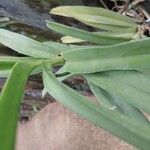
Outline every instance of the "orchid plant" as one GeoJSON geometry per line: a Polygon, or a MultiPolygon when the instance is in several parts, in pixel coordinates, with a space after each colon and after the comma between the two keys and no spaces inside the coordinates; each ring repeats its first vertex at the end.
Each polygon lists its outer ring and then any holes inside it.
{"type": "Polygon", "coordinates": [[[47,21],[47,26],[51,29],[64,35],[61,39],[63,43],[51,42],[53,41],[39,42],[20,34],[15,33],[1,28],[0,31],[0,43],[25,56],[23,57],[0,56],[0,77],[7,77],[7,80],[0,94],[0,150],[14,150],[17,124],[20,106],[24,91],[25,84],[28,78],[28,76],[40,73],[42,74],[43,82],[44,86],[43,95],[48,92],[51,95],[58,101],[66,107],[75,112],[84,118],[98,126],[103,128],[118,137],[143,150],[149,150],[150,144],[150,123],[144,113],[150,114],[150,76],[149,72],[150,66],[150,39],[144,35],[143,26],[135,19],[127,17],[111,11],[100,8],[80,6],[61,6],[51,10],[51,14],[74,18],[79,21],[96,29],[94,32],[91,32],[53,22],[47,21]],[[65,79],[80,75],[84,77],[96,98],[96,102],[89,99],[61,82],[65,79]],[[55,73],[53,71],[53,67],[60,66],[62,67],[55,73]]]}

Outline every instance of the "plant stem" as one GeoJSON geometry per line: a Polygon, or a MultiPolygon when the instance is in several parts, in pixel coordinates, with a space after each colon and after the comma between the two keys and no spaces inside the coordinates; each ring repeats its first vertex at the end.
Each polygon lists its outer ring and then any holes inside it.
{"type": "Polygon", "coordinates": [[[65,62],[66,60],[61,56],[57,56],[56,58],[52,60],[52,65],[53,67],[58,65],[62,65],[66,63],[65,62]]]}

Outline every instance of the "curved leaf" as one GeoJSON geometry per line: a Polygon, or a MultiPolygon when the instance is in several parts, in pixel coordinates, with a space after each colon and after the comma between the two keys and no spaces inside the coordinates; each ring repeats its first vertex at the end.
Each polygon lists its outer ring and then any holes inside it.
{"type": "Polygon", "coordinates": [[[84,75],[89,81],[102,88],[107,91],[108,91],[116,97],[118,97],[123,100],[123,101],[136,107],[143,110],[144,111],[150,113],[150,91],[148,90],[149,88],[150,82],[148,78],[146,79],[145,80],[144,85],[142,81],[144,80],[143,77],[137,74],[133,71],[128,74],[125,73],[127,71],[106,71],[108,72],[103,72],[99,73],[91,74],[84,75]],[[137,82],[137,84],[134,80],[132,83],[132,75],[130,77],[130,74],[132,74],[134,75],[137,82]],[[121,78],[117,77],[121,72],[121,78]],[[146,82],[147,80],[147,84],[146,82]],[[145,90],[144,88],[145,86],[145,90]],[[123,74],[124,73],[124,76],[123,74]]]}
{"type": "Polygon", "coordinates": [[[97,105],[90,101],[84,96],[83,96],[72,89],[63,84],[58,82],[52,73],[53,72],[49,72],[49,68],[43,67],[43,77],[44,85],[46,89],[54,98],[60,102],[65,106],[72,110],[83,117],[101,127],[107,130],[117,136],[140,148],[144,150],[149,150],[150,144],[150,127],[145,124],[144,125],[133,120],[129,118],[111,110],[107,110],[102,107],[98,107],[97,105]]]}
{"type": "Polygon", "coordinates": [[[8,69],[12,67],[15,63],[22,61],[27,62],[36,61],[47,60],[45,59],[39,58],[25,57],[21,57],[7,56],[0,56],[0,70],[3,70],[4,68],[4,70],[8,68],[8,69]]]}
{"type": "Polygon", "coordinates": [[[136,19],[131,18],[124,16],[112,11],[102,8],[95,7],[79,6],[58,6],[60,7],[53,8],[51,11],[52,14],[62,15],[67,17],[71,17],[71,15],[69,14],[75,13],[79,13],[80,15],[85,14],[95,15],[100,16],[104,16],[109,18],[113,18],[119,20],[124,21],[130,24],[130,25],[137,21],[136,19]]]}
{"type": "MultiPolygon", "coordinates": [[[[52,22],[47,21],[47,26],[51,29],[57,32],[70,36],[84,40],[99,44],[105,45],[109,45],[116,44],[122,42],[128,41],[132,39],[130,33],[129,36],[122,37],[122,33],[114,33],[106,32],[102,32],[98,34],[93,32],[90,32],[83,30],[71,27],[64,25],[58,23],[52,22]]],[[[133,35],[135,34],[133,33],[132,33],[133,35]]]]}
{"type": "Polygon", "coordinates": [[[23,35],[12,32],[4,29],[0,29],[0,43],[1,43],[17,52],[25,55],[40,58],[50,58],[56,56],[57,56],[58,52],[54,47],[47,46],[47,45],[42,43],[29,38],[23,35]]]}
{"type": "Polygon", "coordinates": [[[149,52],[150,46],[150,38],[136,41],[128,42],[111,46],[102,46],[94,48],[92,48],[78,49],[62,53],[63,56],[66,60],[65,69],[67,72],[80,73],[90,73],[103,71],[108,70],[138,70],[149,69],[150,63],[150,50],[149,52]]]}
{"type": "Polygon", "coordinates": [[[94,27],[115,32],[117,31],[122,32],[122,28],[124,30],[126,30],[126,28],[133,28],[132,31],[134,28],[134,32],[136,31],[137,25],[135,22],[135,20],[119,14],[112,11],[107,10],[102,8],[91,7],[79,6],[59,6],[61,7],[57,7],[51,10],[51,14],[54,14],[68,17],[72,17],[88,25],[90,25],[94,27]]]}
{"type": "Polygon", "coordinates": [[[16,129],[18,120],[18,116],[20,107],[21,100],[23,96],[24,87],[29,74],[33,69],[39,65],[39,61],[35,62],[27,62],[29,63],[23,62],[19,62],[15,64],[9,77],[7,80],[3,89],[0,96],[0,140],[0,149],[3,150],[14,150],[15,142],[16,129]]]}
{"type": "Polygon", "coordinates": [[[51,41],[46,41],[48,42],[42,42],[48,46],[53,47],[54,49],[58,49],[56,50],[60,52],[68,51],[72,49],[71,47],[65,44],[60,43],[51,41]]]}
{"type": "Polygon", "coordinates": [[[92,91],[96,97],[97,101],[105,108],[115,110],[113,111],[117,111],[132,118],[133,119],[134,119],[139,122],[148,124],[149,126],[149,122],[148,120],[139,109],[125,102],[121,98],[116,96],[101,88],[97,86],[91,82],[88,82],[90,87],[92,91]]]}

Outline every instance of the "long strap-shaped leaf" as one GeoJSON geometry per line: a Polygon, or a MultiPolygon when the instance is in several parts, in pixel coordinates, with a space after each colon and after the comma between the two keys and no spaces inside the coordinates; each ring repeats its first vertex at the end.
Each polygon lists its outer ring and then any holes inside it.
{"type": "Polygon", "coordinates": [[[93,47],[97,48],[95,47],[100,47],[96,45],[97,46],[93,45],[75,45],[69,44],[69,45],[61,43],[50,41],[45,42],[43,43],[49,46],[53,47],[59,51],[61,53],[69,51],[76,49],[83,49],[93,47]]]}
{"type": "Polygon", "coordinates": [[[150,94],[150,77],[146,76],[144,76],[146,75],[142,73],[137,71],[130,71],[126,70],[128,71],[110,71],[106,72],[106,76],[110,77],[114,81],[121,82],[119,83],[125,84],[129,86],[131,86],[135,88],[141,90],[139,91],[147,92],[145,93],[150,94]]]}
{"type": "MultiPolygon", "coordinates": [[[[33,61],[31,62],[38,60],[39,62],[39,60],[43,61],[41,60],[45,61],[47,59],[43,58],[44,59],[40,58],[25,57],[17,57],[5,56],[1,56],[0,59],[0,77],[8,77],[8,75],[9,75],[14,64],[21,61],[27,62],[29,61],[33,61]]],[[[31,73],[34,74],[41,72],[41,68],[38,68],[31,73]]]]}
{"type": "Polygon", "coordinates": [[[142,69],[150,69],[150,55],[138,55],[134,56],[131,56],[115,58],[104,58],[96,60],[93,59],[91,62],[90,59],[84,62],[84,61],[77,62],[69,61],[71,62],[66,62],[65,66],[65,70],[68,72],[77,73],[91,73],[103,71],[112,70],[135,70],[142,71],[142,69]]]}
{"type": "MultiPolygon", "coordinates": [[[[61,38],[62,43],[67,43],[65,44],[74,43],[78,43],[87,42],[84,40],[82,40],[78,38],[75,38],[71,36],[65,36],[61,38]]],[[[135,34],[127,32],[125,33],[116,34],[109,32],[106,33],[110,35],[109,36],[111,35],[112,36],[115,38],[118,38],[118,36],[121,40],[121,38],[128,39],[132,39],[134,35],[135,34]]],[[[95,34],[100,34],[101,36],[102,32],[91,32],[95,34]]]]}
{"type": "Polygon", "coordinates": [[[20,103],[23,96],[24,87],[29,74],[33,69],[39,65],[39,61],[35,62],[19,62],[15,64],[9,77],[7,80],[5,85],[0,96],[0,149],[3,150],[14,150],[15,139],[17,123],[18,121],[18,116],[20,107],[20,103]]]}
{"type": "Polygon", "coordinates": [[[92,91],[96,97],[97,101],[105,108],[114,110],[115,111],[121,112],[122,114],[127,115],[127,116],[132,118],[133,119],[137,120],[138,122],[140,121],[141,123],[145,123],[150,125],[148,120],[142,113],[139,109],[125,102],[123,101],[125,100],[119,99],[121,98],[115,96],[107,91],[97,86],[91,82],[88,82],[90,87],[92,91]]]}
{"type": "Polygon", "coordinates": [[[115,135],[121,138],[122,138],[132,144],[144,150],[149,150],[150,144],[150,127],[146,125],[144,125],[126,117],[118,113],[116,113],[110,110],[110,111],[96,105],[90,101],[85,97],[65,85],[58,82],[52,73],[53,72],[49,72],[49,68],[43,67],[43,79],[46,90],[57,100],[63,104],[65,106],[69,108],[78,114],[82,116],[88,120],[109,131],[115,135]]]}
{"type": "MultiPolygon", "coordinates": [[[[97,53],[96,59],[105,57],[120,56],[128,56],[133,55],[146,54],[150,54],[149,47],[150,49],[150,38],[144,38],[146,39],[142,39],[134,41],[132,41],[123,43],[115,44],[117,45],[103,46],[95,46],[87,47],[80,49],[81,48],[77,49],[77,48],[70,51],[63,52],[64,56],[69,57],[71,57],[72,54],[74,54],[76,55],[78,53],[82,54],[86,52],[87,54],[83,57],[84,59],[92,55],[93,58],[94,54],[92,53],[97,53]],[[81,51],[78,51],[79,50],[81,51]]],[[[70,58],[75,60],[80,58],[75,58],[77,57],[73,55],[72,58],[70,58]]]]}
{"type": "Polygon", "coordinates": [[[101,73],[92,74],[88,75],[85,75],[85,77],[90,77],[94,76],[96,77],[95,79],[99,77],[97,76],[104,77],[105,77],[112,80],[113,81],[117,83],[121,83],[120,84],[128,86],[136,89],[149,95],[150,95],[150,79],[149,77],[144,75],[143,73],[136,71],[132,71],[126,70],[128,71],[109,71],[101,73]]]}
{"type": "Polygon", "coordinates": [[[43,60],[47,60],[44,58],[39,58],[25,57],[19,57],[5,56],[1,56],[0,59],[0,71],[3,70],[7,70],[11,69],[14,64],[21,61],[27,62],[30,61],[34,61],[39,60],[37,61],[43,60]]]}
{"type": "Polygon", "coordinates": [[[121,34],[119,33],[102,32],[98,34],[93,32],[94,33],[83,30],[71,27],[64,25],[58,23],[52,22],[47,21],[47,26],[51,29],[57,32],[77,38],[81,39],[95,43],[105,45],[110,45],[131,40],[131,34],[128,35],[130,36],[127,36],[123,37],[121,32],[121,34]],[[120,34],[120,36],[118,35],[120,34]]]}
{"type": "MultiPolygon", "coordinates": [[[[80,22],[84,22],[83,23],[88,25],[99,29],[106,30],[110,33],[121,33],[125,32],[130,34],[134,34],[134,36],[137,31],[138,26],[137,25],[130,27],[132,26],[123,26],[115,25],[111,25],[111,22],[109,21],[112,21],[108,19],[108,20],[110,23],[108,24],[104,23],[106,22],[103,23],[91,22],[86,18],[86,21],[85,18],[80,18],[76,15],[74,14],[72,17],[80,21],[80,22]]],[[[116,20],[113,20],[114,23],[116,20]]],[[[98,18],[93,18],[96,19],[98,18]]],[[[89,16],[85,16],[87,17],[89,16]]],[[[104,17],[103,19],[105,19],[104,17]]]]}
{"type": "Polygon", "coordinates": [[[48,46],[54,47],[56,49],[60,52],[68,51],[72,49],[74,49],[69,46],[65,44],[60,43],[51,41],[47,41],[49,42],[44,42],[44,44],[46,44],[48,46]]]}
{"type": "Polygon", "coordinates": [[[50,13],[60,15],[60,14],[67,17],[71,17],[72,12],[73,13],[86,14],[96,16],[104,16],[110,18],[119,20],[124,21],[129,24],[132,25],[134,25],[136,21],[135,19],[127,17],[128,16],[124,16],[112,11],[105,9],[97,7],[93,7],[81,6],[62,6],[54,8],[53,8],[50,13]]]}
{"type": "Polygon", "coordinates": [[[107,70],[135,70],[133,69],[142,70],[148,68],[149,68],[150,64],[149,65],[150,59],[150,50],[149,52],[150,44],[150,38],[142,40],[129,42],[112,46],[101,47],[91,48],[87,48],[78,50],[78,49],[62,53],[63,57],[66,59],[65,70],[69,72],[80,73],[89,73],[102,71],[107,70]]]}
{"type": "Polygon", "coordinates": [[[134,19],[129,18],[125,16],[121,15],[111,11],[101,8],[88,7],[80,6],[60,6],[62,7],[57,7],[53,9],[52,9],[50,13],[54,14],[68,17],[72,17],[84,23],[101,29],[108,30],[113,32],[118,31],[118,30],[122,32],[122,28],[123,30],[128,27],[129,28],[136,28],[137,26],[134,21],[134,19]]]}
{"type": "MultiPolygon", "coordinates": [[[[148,80],[150,79],[145,79],[146,82],[146,80],[148,81],[147,84],[143,85],[142,81],[143,79],[139,75],[137,83],[132,82],[129,84],[128,82],[132,80],[131,79],[130,76],[127,76],[125,80],[123,77],[125,76],[122,76],[122,81],[119,79],[113,77],[113,74],[111,77],[111,70],[110,72],[98,73],[94,74],[90,74],[84,75],[87,79],[96,85],[111,93],[116,97],[119,97],[127,103],[128,103],[136,107],[145,111],[146,112],[150,113],[150,94],[149,90],[146,89],[149,88],[149,84],[150,82],[148,80]],[[127,84],[125,81],[127,80],[127,84]],[[145,85],[145,90],[144,88],[145,85]]],[[[115,75],[119,74],[119,72],[115,75]]],[[[136,79],[137,79],[136,75],[135,78],[136,79]]]]}
{"type": "Polygon", "coordinates": [[[1,43],[19,53],[29,56],[41,58],[50,58],[56,56],[58,53],[57,49],[56,49],[53,47],[49,46],[45,44],[34,40],[27,37],[23,35],[12,32],[4,29],[0,29],[0,43],[1,43]]]}

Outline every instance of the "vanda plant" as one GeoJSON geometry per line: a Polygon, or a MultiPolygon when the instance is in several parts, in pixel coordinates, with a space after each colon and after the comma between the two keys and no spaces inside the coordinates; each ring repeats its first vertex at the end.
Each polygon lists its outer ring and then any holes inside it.
{"type": "Polygon", "coordinates": [[[80,21],[97,29],[95,32],[90,32],[83,30],[52,22],[47,22],[47,27],[68,36],[63,37],[62,41],[66,43],[84,42],[89,43],[93,43],[82,46],[68,45],[52,42],[46,42],[42,43],[19,34],[8,31],[4,29],[0,29],[0,43],[1,43],[19,53],[25,55],[25,57],[9,57],[0,56],[0,76],[9,76],[0,95],[0,150],[14,150],[16,130],[19,112],[20,104],[24,91],[24,86],[29,75],[33,74],[42,73],[44,88],[43,93],[48,92],[57,100],[62,104],[94,124],[107,130],[116,136],[143,150],[149,150],[150,146],[150,123],[143,113],[150,114],[150,76],[149,72],[150,66],[150,39],[144,36],[140,29],[142,28],[136,20],[118,14],[101,8],[73,6],[74,7],[65,6],[63,7],[54,8],[50,13],[68,17],[72,17],[80,21]],[[87,81],[96,98],[97,102],[94,102],[85,97],[61,82],[62,80],[75,75],[82,75],[87,81]],[[53,71],[53,66],[63,66],[59,71],[54,74],[53,71]]]}

